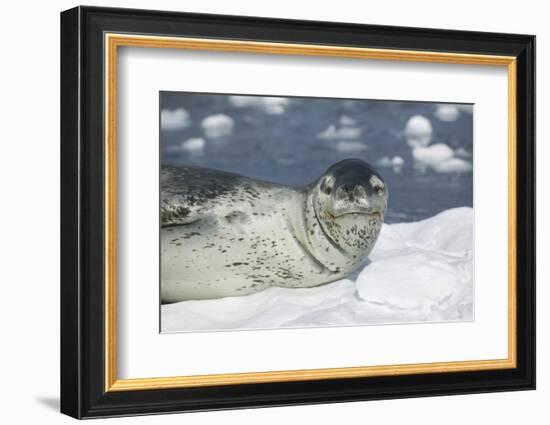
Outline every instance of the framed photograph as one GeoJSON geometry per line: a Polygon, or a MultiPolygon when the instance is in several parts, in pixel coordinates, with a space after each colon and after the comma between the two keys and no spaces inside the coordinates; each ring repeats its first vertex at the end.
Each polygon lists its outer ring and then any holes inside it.
{"type": "Polygon", "coordinates": [[[62,203],[61,354],[61,412],[77,418],[98,417],[531,389],[535,389],[535,75],[535,36],[119,9],[79,7],[61,13],[61,181],[62,203]]]}

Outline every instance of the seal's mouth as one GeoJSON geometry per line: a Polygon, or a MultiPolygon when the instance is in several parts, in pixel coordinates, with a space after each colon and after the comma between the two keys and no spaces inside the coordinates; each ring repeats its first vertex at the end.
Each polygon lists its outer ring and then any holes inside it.
{"type": "Polygon", "coordinates": [[[342,217],[346,216],[361,215],[365,215],[371,218],[376,219],[382,219],[383,215],[380,211],[368,209],[362,209],[359,208],[355,209],[349,209],[344,211],[340,211],[335,213],[331,211],[327,211],[329,217],[333,219],[342,217]]]}

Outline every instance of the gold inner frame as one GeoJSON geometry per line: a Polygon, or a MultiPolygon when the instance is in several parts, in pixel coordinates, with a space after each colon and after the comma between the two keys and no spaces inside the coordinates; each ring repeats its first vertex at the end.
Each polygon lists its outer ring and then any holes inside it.
{"type": "Polygon", "coordinates": [[[191,38],[185,38],[105,33],[105,55],[105,205],[105,391],[122,391],[277,382],[363,377],[490,370],[516,368],[516,353],[516,266],[517,239],[516,226],[516,86],[516,57],[504,56],[350,47],[191,38]],[[116,369],[117,356],[116,293],[117,260],[116,225],[116,182],[117,64],[117,49],[120,46],[241,52],[271,54],[317,56],[400,61],[502,66],[507,67],[508,77],[508,357],[503,359],[443,362],[353,367],[293,370],[145,378],[118,379],[116,369]]]}

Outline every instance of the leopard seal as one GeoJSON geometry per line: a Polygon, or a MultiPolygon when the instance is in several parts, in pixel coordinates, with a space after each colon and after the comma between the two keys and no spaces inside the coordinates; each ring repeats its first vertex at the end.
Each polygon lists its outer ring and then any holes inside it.
{"type": "Polygon", "coordinates": [[[381,175],[365,161],[358,159],[346,159],[331,166],[314,182],[304,187],[293,187],[253,179],[236,174],[191,166],[166,166],[161,169],[160,219],[161,225],[161,302],[166,303],[244,295],[260,291],[272,286],[291,288],[313,287],[343,278],[359,266],[372,250],[380,232],[387,206],[388,190],[381,175]]]}

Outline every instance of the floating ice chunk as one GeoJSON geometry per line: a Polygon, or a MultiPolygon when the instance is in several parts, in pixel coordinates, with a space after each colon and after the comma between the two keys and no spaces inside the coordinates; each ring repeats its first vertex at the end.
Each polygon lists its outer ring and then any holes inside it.
{"type": "Polygon", "coordinates": [[[404,164],[404,159],[402,157],[398,156],[394,156],[391,161],[392,165],[395,166],[399,166],[404,164]]]}
{"type": "Polygon", "coordinates": [[[190,138],[190,139],[183,141],[180,146],[182,150],[193,154],[202,154],[204,150],[205,146],[205,140],[202,138],[190,138]]]}
{"type": "Polygon", "coordinates": [[[467,173],[472,171],[472,164],[468,161],[454,157],[455,153],[448,145],[440,143],[425,147],[420,147],[414,148],[412,152],[414,161],[415,168],[420,171],[431,169],[439,173],[451,174],[454,173],[467,173]]]}
{"type": "Polygon", "coordinates": [[[325,140],[348,139],[356,139],[360,137],[361,133],[361,129],[356,127],[350,127],[346,126],[338,128],[333,124],[330,124],[326,129],[319,133],[318,132],[317,138],[325,140]]]}
{"type": "Polygon", "coordinates": [[[289,100],[286,98],[268,97],[264,98],[264,108],[265,112],[269,114],[276,115],[284,114],[289,104],[289,100]]]}
{"type": "Polygon", "coordinates": [[[368,146],[363,143],[359,141],[347,140],[343,140],[338,142],[335,144],[336,151],[337,150],[341,152],[360,152],[364,151],[368,149],[368,146]]]}
{"type": "Polygon", "coordinates": [[[472,165],[471,163],[460,158],[453,158],[434,165],[433,168],[436,172],[443,173],[468,173],[472,171],[472,165]]]}
{"type": "Polygon", "coordinates": [[[381,167],[391,167],[392,165],[392,159],[386,156],[384,156],[377,161],[376,164],[381,167]]]}
{"type": "Polygon", "coordinates": [[[453,150],[446,144],[440,143],[425,147],[417,147],[413,149],[412,154],[415,163],[415,167],[422,170],[429,168],[433,169],[436,165],[452,158],[454,154],[453,150]]]}
{"type": "Polygon", "coordinates": [[[230,96],[229,101],[234,107],[241,108],[256,108],[268,114],[275,115],[284,114],[289,104],[289,99],[281,97],[244,96],[230,96]]]}
{"type": "Polygon", "coordinates": [[[339,122],[341,126],[355,126],[356,124],[356,120],[348,116],[344,115],[342,117],[341,115],[339,122]]]}
{"type": "Polygon", "coordinates": [[[234,120],[230,117],[224,114],[215,114],[206,117],[202,120],[201,125],[206,137],[214,139],[229,136],[233,132],[234,124],[234,120]]]}
{"type": "Polygon", "coordinates": [[[392,169],[395,173],[399,173],[401,172],[405,162],[403,158],[399,156],[395,156],[392,158],[385,156],[378,160],[376,164],[381,167],[391,167],[392,169]]]}
{"type": "Polygon", "coordinates": [[[178,108],[174,110],[164,109],[161,110],[161,129],[169,131],[180,130],[190,126],[191,122],[189,113],[183,108],[178,108]]]}
{"type": "Polygon", "coordinates": [[[428,145],[431,141],[433,130],[431,123],[429,119],[421,115],[414,115],[407,121],[406,127],[404,131],[404,135],[406,139],[408,145],[413,148],[418,147],[424,147],[428,145]]]}
{"type": "Polygon", "coordinates": [[[239,108],[251,107],[260,105],[261,103],[261,97],[253,96],[229,96],[229,101],[232,106],[239,108]]]}
{"type": "Polygon", "coordinates": [[[461,147],[455,150],[455,156],[465,158],[470,158],[472,157],[472,153],[461,147]]]}
{"type": "Polygon", "coordinates": [[[451,122],[455,121],[459,118],[460,112],[457,106],[453,105],[445,104],[437,105],[434,114],[440,121],[447,122],[451,122]]]}
{"type": "Polygon", "coordinates": [[[395,173],[400,173],[402,170],[404,163],[405,162],[403,158],[399,156],[394,156],[391,161],[392,168],[395,173]]]}

